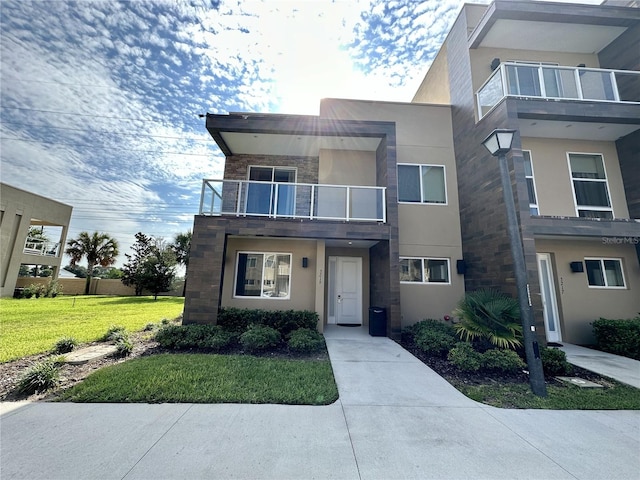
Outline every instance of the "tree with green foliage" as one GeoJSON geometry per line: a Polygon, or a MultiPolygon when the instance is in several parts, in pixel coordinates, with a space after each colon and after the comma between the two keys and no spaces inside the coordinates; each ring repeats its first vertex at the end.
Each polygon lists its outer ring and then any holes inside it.
{"type": "Polygon", "coordinates": [[[119,253],[119,246],[117,240],[104,233],[94,232],[92,235],[87,232],[81,232],[78,237],[68,241],[65,253],[71,257],[71,265],[74,266],[84,257],[87,262],[87,277],[85,288],[85,295],[89,293],[90,285],[93,271],[96,266],[106,267],[114,264],[119,253]]]}
{"type": "Polygon", "coordinates": [[[185,267],[185,273],[183,291],[182,296],[185,296],[187,280],[187,275],[186,271],[188,268],[189,259],[192,237],[192,233],[190,230],[185,233],[178,233],[175,237],[173,243],[171,244],[171,248],[174,252],[177,263],[185,267]]]}
{"type": "Polygon", "coordinates": [[[136,241],[132,246],[133,254],[124,254],[128,261],[123,265],[121,281],[124,285],[134,287],[136,296],[141,296],[144,288],[144,283],[143,279],[144,275],[143,268],[145,259],[152,253],[153,238],[142,233],[143,232],[139,232],[135,235],[136,241]]]}
{"type": "Polygon", "coordinates": [[[168,291],[175,276],[176,256],[172,245],[166,245],[161,238],[156,238],[139,232],[135,235],[136,241],[132,247],[134,254],[125,254],[128,260],[122,268],[122,279],[123,284],[134,287],[136,296],[142,295],[143,290],[148,290],[157,298],[158,293],[168,291]]]}

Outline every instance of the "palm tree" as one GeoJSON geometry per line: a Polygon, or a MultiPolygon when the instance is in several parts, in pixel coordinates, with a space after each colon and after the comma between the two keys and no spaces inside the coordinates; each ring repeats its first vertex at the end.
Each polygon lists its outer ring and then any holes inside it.
{"type": "Polygon", "coordinates": [[[71,257],[71,265],[74,266],[84,257],[86,257],[87,263],[87,278],[85,288],[85,295],[89,293],[89,290],[94,268],[99,265],[103,267],[110,266],[114,264],[118,255],[118,241],[104,233],[95,232],[91,235],[87,232],[81,232],[78,237],[67,242],[68,247],[65,253],[71,257]]]}
{"type": "Polygon", "coordinates": [[[183,291],[183,295],[185,297],[187,277],[186,269],[188,268],[190,249],[192,238],[192,233],[190,230],[185,233],[181,233],[177,234],[171,246],[176,258],[177,264],[185,266],[185,273],[183,291]]]}

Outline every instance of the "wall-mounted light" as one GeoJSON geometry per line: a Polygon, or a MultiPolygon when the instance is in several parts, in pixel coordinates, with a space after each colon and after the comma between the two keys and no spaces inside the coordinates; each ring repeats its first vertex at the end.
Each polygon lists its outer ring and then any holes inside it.
{"type": "Polygon", "coordinates": [[[467,266],[465,261],[462,259],[456,261],[456,265],[457,273],[460,274],[465,274],[467,266]]]}
{"type": "Polygon", "coordinates": [[[579,261],[573,261],[575,262],[570,262],[570,266],[571,272],[575,273],[579,273],[584,272],[584,269],[583,262],[579,261]]]}
{"type": "Polygon", "coordinates": [[[499,66],[501,62],[500,59],[501,58],[494,58],[491,63],[490,66],[492,71],[496,70],[499,66]]]}
{"type": "Polygon", "coordinates": [[[302,268],[307,268],[308,266],[308,257],[303,257],[302,260],[302,268]]]}

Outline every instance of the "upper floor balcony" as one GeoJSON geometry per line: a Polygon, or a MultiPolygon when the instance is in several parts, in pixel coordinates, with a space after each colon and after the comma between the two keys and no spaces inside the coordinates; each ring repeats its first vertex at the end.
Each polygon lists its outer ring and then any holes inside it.
{"type": "Polygon", "coordinates": [[[334,221],[357,221],[386,223],[385,187],[271,182],[236,180],[206,179],[203,181],[199,214],[204,215],[225,215],[334,221]]]}
{"type": "Polygon", "coordinates": [[[31,255],[36,255],[52,257],[58,257],[60,253],[60,243],[50,242],[35,238],[27,238],[24,246],[23,253],[31,255]]]}
{"type": "Polygon", "coordinates": [[[530,98],[552,100],[562,100],[640,104],[640,71],[613,70],[526,63],[505,62],[500,65],[478,91],[476,96],[479,118],[483,117],[505,97],[530,98]]]}

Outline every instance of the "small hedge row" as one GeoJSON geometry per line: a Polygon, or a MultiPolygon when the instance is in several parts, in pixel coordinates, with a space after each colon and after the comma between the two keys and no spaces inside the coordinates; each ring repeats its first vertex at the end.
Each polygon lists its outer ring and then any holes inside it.
{"type": "Polygon", "coordinates": [[[286,347],[296,353],[308,353],[320,350],[324,347],[324,337],[315,330],[318,318],[316,312],[302,311],[279,311],[247,310],[227,308],[218,316],[218,325],[170,325],[162,327],[156,334],[155,338],[163,348],[180,350],[197,349],[205,349],[218,352],[238,347],[250,352],[255,353],[275,350],[286,347]]]}
{"type": "Polygon", "coordinates": [[[609,319],[601,318],[593,322],[593,330],[596,340],[597,349],[607,352],[635,359],[640,361],[640,316],[630,319],[609,319]]]}
{"type": "Polygon", "coordinates": [[[291,332],[300,328],[317,329],[318,317],[317,312],[309,311],[299,311],[291,310],[281,311],[259,310],[232,308],[222,308],[218,315],[217,324],[227,330],[239,332],[243,332],[252,324],[264,325],[273,328],[279,332],[284,338],[288,338],[291,332]]]}

